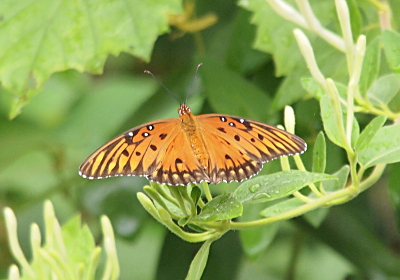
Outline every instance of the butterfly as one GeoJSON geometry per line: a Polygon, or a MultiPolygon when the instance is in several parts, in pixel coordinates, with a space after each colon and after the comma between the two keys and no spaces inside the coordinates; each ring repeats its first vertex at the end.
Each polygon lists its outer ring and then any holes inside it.
{"type": "Polygon", "coordinates": [[[222,182],[241,181],[251,177],[261,170],[264,162],[270,161],[281,156],[293,155],[302,153],[306,150],[307,146],[304,140],[297,136],[273,126],[256,121],[234,116],[218,114],[193,115],[190,109],[186,104],[182,104],[178,110],[179,118],[164,119],[146,123],[131,129],[118,136],[102,146],[87,158],[80,167],[79,173],[83,178],[97,179],[115,176],[143,176],[158,183],[172,185],[186,185],[203,181],[216,184],[222,182]]]}

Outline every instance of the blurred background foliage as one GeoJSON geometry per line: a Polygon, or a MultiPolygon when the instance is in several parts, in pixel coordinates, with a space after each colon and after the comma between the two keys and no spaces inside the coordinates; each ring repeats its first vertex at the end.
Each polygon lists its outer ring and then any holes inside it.
{"type": "MultiPolygon", "coordinates": [[[[187,244],[170,233],[147,214],[137,201],[136,194],[147,183],[146,179],[135,177],[90,181],[79,177],[77,170],[82,161],[99,146],[121,132],[145,122],[162,118],[177,117],[178,103],[148,75],[143,74],[143,70],[148,69],[183,102],[190,92],[188,103],[195,114],[214,112],[241,116],[276,125],[283,122],[281,108],[292,103],[296,116],[296,133],[308,142],[309,151],[302,156],[310,169],[313,144],[318,133],[322,128],[318,101],[309,97],[300,84],[300,78],[310,76],[292,34],[294,24],[286,22],[274,13],[264,1],[216,1],[185,1],[182,9],[180,1],[128,1],[138,18],[135,30],[125,33],[116,28],[123,29],[125,17],[112,10],[98,8],[108,1],[89,1],[97,26],[108,25],[109,33],[93,39],[92,45],[78,44],[85,41],[70,29],[64,34],[55,34],[51,41],[65,44],[64,52],[79,52],[82,56],[73,60],[55,51],[43,40],[41,49],[27,39],[23,45],[9,50],[13,35],[7,26],[12,18],[23,25],[33,14],[22,13],[33,6],[45,7],[50,1],[25,1],[24,8],[11,8],[11,1],[4,1],[0,6],[4,12],[0,26],[1,55],[0,74],[3,86],[0,97],[0,207],[9,206],[16,212],[19,223],[20,242],[29,256],[28,231],[31,221],[41,221],[43,200],[50,199],[61,222],[65,222],[76,213],[80,213],[95,235],[100,240],[99,216],[107,214],[114,227],[121,270],[121,279],[183,279],[193,258],[201,244],[187,244]],[[192,82],[197,64],[203,63],[197,79],[192,82]],[[30,63],[29,72],[18,71],[30,63]],[[181,15],[169,18],[171,27],[168,32],[168,15],[181,15]],[[117,41],[119,34],[126,40],[117,41]],[[97,46],[97,53],[89,53],[97,46]]],[[[330,209],[327,217],[320,227],[314,228],[301,217],[271,226],[277,228],[271,236],[256,236],[254,252],[244,251],[239,232],[230,232],[212,246],[208,263],[202,279],[340,279],[400,279],[391,263],[398,263],[400,243],[398,231],[399,212],[391,205],[399,196],[399,163],[391,166],[378,184],[347,204],[330,209]]],[[[354,35],[366,34],[368,43],[379,35],[378,8],[369,0],[348,0],[354,35]]],[[[342,82],[347,80],[344,55],[309,32],[320,68],[326,76],[342,82]]],[[[338,34],[339,30],[333,0],[311,1],[314,11],[323,24],[338,34]]],[[[6,277],[7,268],[14,261],[8,249],[3,220],[0,218],[0,277],[6,277]]],[[[328,140],[327,173],[335,172],[346,162],[345,154],[328,140]]],[[[214,194],[235,190],[237,183],[210,186],[214,194]]],[[[399,25],[400,3],[390,0],[395,28],[399,25]]],[[[279,170],[279,161],[265,164],[264,174],[279,170]]],[[[59,20],[54,31],[63,30],[71,22],[59,20]]],[[[363,126],[370,120],[371,116],[359,115],[359,122],[363,126]]],[[[395,98],[390,106],[400,108],[399,98],[395,98]]],[[[381,75],[388,72],[386,64],[382,62],[381,75]]],[[[31,23],[41,30],[39,18],[31,23]]],[[[73,5],[68,0],[61,5],[73,5]]]]}

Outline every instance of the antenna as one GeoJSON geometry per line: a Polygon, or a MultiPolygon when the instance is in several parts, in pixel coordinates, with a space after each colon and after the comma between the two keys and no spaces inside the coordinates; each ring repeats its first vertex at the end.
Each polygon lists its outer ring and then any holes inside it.
{"type": "Polygon", "coordinates": [[[195,75],[190,86],[188,93],[185,100],[185,105],[187,102],[188,98],[193,91],[192,88],[193,90],[194,83],[197,77],[199,68],[204,64],[201,63],[199,64],[198,64],[195,75]]]}
{"type": "Polygon", "coordinates": [[[166,87],[155,75],[148,70],[144,70],[144,73],[147,74],[151,75],[159,84],[160,85],[169,93],[179,102],[177,103],[181,103],[175,94],[166,87]]]}
{"type": "MultiPolygon", "coordinates": [[[[144,70],[144,73],[151,75],[165,90],[169,93],[180,103],[180,102],[176,95],[165,86],[164,85],[155,75],[148,70],[144,70]]],[[[195,81],[197,77],[199,68],[204,64],[201,63],[199,64],[198,64],[195,75],[192,81],[187,95],[185,100],[184,104],[187,104],[187,101],[189,96],[192,91],[194,84],[195,81]]]]}

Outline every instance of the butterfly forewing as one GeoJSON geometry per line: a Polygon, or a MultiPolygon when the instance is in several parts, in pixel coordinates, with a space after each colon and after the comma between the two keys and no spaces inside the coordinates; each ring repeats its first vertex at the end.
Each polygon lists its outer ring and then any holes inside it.
{"type": "Polygon", "coordinates": [[[80,175],[91,179],[98,178],[104,178],[113,176],[132,175],[146,176],[151,175],[156,167],[162,159],[161,155],[179,131],[179,119],[167,119],[162,121],[147,123],[129,130],[105,144],[97,150],[84,161],[80,167],[80,175]],[[158,129],[161,125],[162,129],[158,129]]]}

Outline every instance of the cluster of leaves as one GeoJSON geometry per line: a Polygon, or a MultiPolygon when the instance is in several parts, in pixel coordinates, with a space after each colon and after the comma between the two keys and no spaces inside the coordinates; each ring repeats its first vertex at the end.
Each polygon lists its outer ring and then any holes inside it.
{"type": "MultiPolygon", "coordinates": [[[[14,95],[1,94],[2,112],[14,118],[26,106],[13,124],[1,118],[2,133],[0,139],[9,148],[0,150],[0,187],[2,203],[13,206],[22,217],[34,218],[35,208],[45,198],[55,199],[63,219],[80,210],[97,231],[93,216],[108,214],[120,239],[116,239],[122,278],[130,279],[136,275],[149,279],[158,275],[171,275],[171,279],[181,278],[185,271],[192,248],[165,257],[179,241],[162,240],[166,233],[161,223],[176,235],[190,242],[204,242],[190,267],[187,279],[199,279],[204,272],[204,278],[254,279],[272,269],[265,264],[266,248],[275,255],[269,258],[268,266],[276,260],[280,275],[291,277],[299,257],[299,242],[295,238],[293,251],[276,241],[277,249],[270,245],[280,228],[284,233],[292,232],[283,221],[303,214],[296,222],[303,231],[312,234],[339,252],[347,261],[339,260],[325,248],[320,252],[338,264],[333,277],[342,277],[346,274],[393,277],[399,276],[400,260],[353,214],[359,210],[369,217],[364,205],[350,204],[332,209],[330,220],[328,207],[348,202],[380,180],[387,164],[400,162],[400,127],[395,124],[399,114],[399,33],[390,30],[390,11],[396,14],[400,6],[395,0],[388,7],[360,1],[309,1],[295,1],[261,0],[240,1],[239,5],[249,11],[236,7],[233,1],[203,3],[185,2],[185,14],[177,0],[149,3],[137,0],[108,2],[90,1],[85,4],[41,0],[16,3],[7,0],[0,3],[3,14],[0,23],[1,56],[0,78],[2,86],[14,95]],[[157,84],[141,74],[143,64],[124,55],[108,61],[105,72],[111,74],[91,85],[88,77],[69,72],[57,75],[44,84],[52,73],[69,69],[101,74],[108,54],[128,53],[149,62],[156,36],[168,31],[168,22],[176,27],[174,39],[192,31],[196,33],[170,42],[170,37],[161,37],[155,46],[151,63],[145,67],[164,76],[165,83],[173,92],[181,92],[189,86],[196,64],[203,62],[199,80],[191,89],[190,104],[193,112],[212,111],[237,115],[278,124],[281,115],[275,111],[296,101],[297,131],[310,144],[309,152],[302,157],[293,157],[298,171],[291,169],[287,158],[268,164],[259,176],[245,182],[212,187],[212,193],[203,184],[204,199],[198,186],[174,188],[152,184],[137,194],[141,204],[160,224],[149,221],[136,199],[136,193],[146,183],[139,178],[118,178],[86,184],[77,180],[76,167],[89,153],[116,133],[149,120],[176,116],[173,100],[164,93],[158,94],[157,84]],[[229,269],[222,269],[214,259],[210,245],[219,238],[233,241],[229,231],[239,229],[242,247],[247,256],[258,259],[258,267],[229,253],[230,248],[223,248],[218,252],[230,260],[229,269]],[[195,6],[198,14],[206,13],[208,6],[218,15],[218,23],[201,34],[197,31],[216,23],[215,13],[193,19],[195,6]],[[182,269],[177,275],[167,270],[173,265],[182,269]],[[271,57],[274,62],[276,76],[286,76],[282,79],[273,78],[271,57]],[[284,171],[265,176],[278,168],[284,171]],[[131,76],[131,64],[138,73],[131,76]],[[290,263],[281,262],[290,255],[290,263]],[[379,23],[383,30],[372,28],[379,23]],[[192,49],[193,38],[198,51],[192,49]],[[381,59],[382,46],[386,59],[381,59]]],[[[399,210],[398,165],[394,164],[390,170],[389,184],[392,201],[399,210]]],[[[285,128],[294,132],[294,117],[285,113],[285,128]]],[[[312,280],[309,266],[299,273],[312,280]]],[[[314,279],[330,274],[323,270],[314,279]]],[[[28,237],[21,232],[20,240],[28,237]]]]}
{"type": "MultiPolygon", "coordinates": [[[[45,245],[41,245],[42,239],[38,225],[34,223],[31,226],[32,261],[29,263],[26,259],[19,245],[17,233],[17,222],[14,212],[9,208],[4,209],[4,213],[9,239],[10,247],[15,257],[22,269],[22,274],[16,265],[10,266],[9,279],[17,280],[22,279],[28,280],[31,279],[88,279],[86,280],[95,279],[96,271],[102,250],[100,247],[95,246],[94,238],[87,226],[81,226],[81,220],[79,216],[73,218],[61,228],[55,215],[53,206],[50,201],[46,201],[44,205],[44,213],[46,241],[45,245]]],[[[107,253],[106,264],[103,272],[102,279],[118,279],[119,273],[119,266],[115,248],[113,231],[109,220],[105,215],[102,219],[102,225],[105,241],[105,250],[107,253]]]]}

